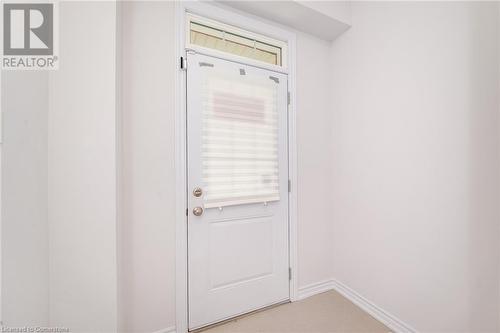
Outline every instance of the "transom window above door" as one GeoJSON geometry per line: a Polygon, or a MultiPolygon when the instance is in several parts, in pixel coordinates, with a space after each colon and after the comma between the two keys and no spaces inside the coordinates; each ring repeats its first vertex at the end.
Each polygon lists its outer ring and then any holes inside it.
{"type": "Polygon", "coordinates": [[[256,61],[281,67],[286,67],[286,57],[287,45],[285,42],[277,40],[213,20],[191,14],[188,14],[188,28],[189,36],[188,40],[190,45],[214,50],[235,55],[256,61]]]}

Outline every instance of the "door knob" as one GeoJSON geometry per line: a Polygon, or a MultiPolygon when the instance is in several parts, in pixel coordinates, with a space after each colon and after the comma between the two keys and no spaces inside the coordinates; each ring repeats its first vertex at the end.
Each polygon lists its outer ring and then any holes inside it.
{"type": "Polygon", "coordinates": [[[203,208],[201,207],[195,207],[193,210],[193,214],[196,216],[201,216],[203,213],[203,208]]]}
{"type": "Polygon", "coordinates": [[[200,187],[196,187],[193,191],[193,195],[196,197],[200,197],[203,193],[202,189],[200,187]]]}

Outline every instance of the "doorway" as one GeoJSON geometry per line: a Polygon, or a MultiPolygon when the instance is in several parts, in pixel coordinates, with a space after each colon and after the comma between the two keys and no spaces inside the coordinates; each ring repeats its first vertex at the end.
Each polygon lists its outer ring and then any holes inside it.
{"type": "MultiPolygon", "coordinates": [[[[222,321],[256,309],[284,301],[295,301],[298,294],[297,277],[297,169],[295,77],[295,63],[296,35],[292,32],[234,11],[221,4],[200,2],[176,2],[177,54],[181,60],[176,82],[176,114],[175,121],[176,155],[175,159],[176,171],[176,284],[176,331],[184,332],[222,321]],[[254,74],[263,69],[261,76],[266,79],[264,85],[272,83],[279,87],[281,115],[286,115],[287,124],[279,123],[286,140],[286,161],[279,162],[279,200],[287,207],[285,214],[287,232],[285,241],[287,264],[279,273],[284,281],[283,285],[289,288],[284,297],[275,297],[256,305],[238,308],[239,310],[213,317],[195,322],[192,311],[194,299],[190,299],[190,280],[194,275],[188,265],[193,262],[187,240],[192,243],[187,227],[193,228],[192,222],[195,217],[192,210],[197,207],[203,208],[203,213],[199,216],[208,218],[216,212],[221,212],[231,218],[231,211],[238,211],[239,204],[208,202],[210,189],[191,182],[189,173],[193,165],[190,161],[192,149],[187,149],[193,145],[193,139],[188,133],[188,111],[190,107],[188,99],[188,77],[195,70],[196,56],[209,57],[203,61],[198,61],[198,69],[215,69],[216,62],[220,61],[237,66],[237,74],[243,77],[242,68],[245,74],[254,74]],[[272,57],[265,56],[257,58],[243,57],[237,54],[203,45],[192,43],[191,26],[194,17],[201,25],[210,26],[214,23],[219,31],[236,33],[230,40],[235,41],[240,37],[247,39],[244,43],[248,44],[248,39],[262,42],[269,45],[260,49],[279,55],[275,63],[272,57]],[[203,196],[193,197],[195,188],[190,187],[199,187],[203,196]],[[199,62],[205,63],[200,66],[199,62]]],[[[240,206],[257,207],[274,207],[278,200],[257,198],[255,202],[249,202],[247,196],[240,206]]],[[[230,289],[239,286],[234,276],[233,279],[222,283],[230,284],[225,289],[230,289]]],[[[248,275],[237,278],[243,281],[253,279],[248,275]]],[[[208,32],[199,28],[197,32],[208,32]]],[[[248,272],[252,269],[259,270],[248,266],[248,272]]],[[[197,179],[202,179],[200,172],[197,179]]],[[[272,196],[277,194],[266,192],[272,196]]],[[[204,311],[200,304],[199,310],[204,311]]],[[[196,157],[200,163],[201,157],[196,157]]],[[[258,247],[259,243],[252,246],[258,247]]]]}

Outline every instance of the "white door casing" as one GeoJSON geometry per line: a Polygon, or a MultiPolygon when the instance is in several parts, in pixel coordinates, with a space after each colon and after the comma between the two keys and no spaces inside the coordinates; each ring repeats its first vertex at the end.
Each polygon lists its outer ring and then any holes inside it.
{"type": "Polygon", "coordinates": [[[287,133],[287,75],[189,51],[188,56],[187,83],[187,155],[188,235],[188,300],[189,329],[195,329],[267,306],[289,300],[288,160],[287,133]],[[193,210],[197,207],[203,208],[203,214],[195,216],[193,210]],[[197,198],[192,191],[199,187],[203,194],[197,198]]]}

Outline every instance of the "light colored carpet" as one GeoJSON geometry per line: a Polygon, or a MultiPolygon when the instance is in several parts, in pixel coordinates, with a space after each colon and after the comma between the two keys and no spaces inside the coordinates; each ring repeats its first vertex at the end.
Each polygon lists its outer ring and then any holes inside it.
{"type": "Polygon", "coordinates": [[[201,331],[205,333],[287,333],[291,332],[300,333],[323,333],[342,332],[373,333],[391,332],[389,329],[335,291],[331,291],[313,296],[304,300],[286,304],[248,315],[232,321],[201,331]]]}

